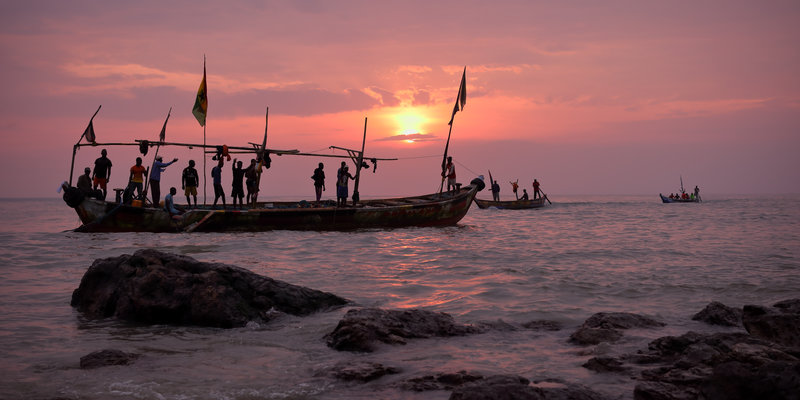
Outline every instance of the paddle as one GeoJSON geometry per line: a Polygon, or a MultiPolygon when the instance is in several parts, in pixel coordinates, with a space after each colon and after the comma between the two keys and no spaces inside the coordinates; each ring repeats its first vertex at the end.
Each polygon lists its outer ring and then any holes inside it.
{"type": "Polygon", "coordinates": [[[547,202],[551,205],[552,205],[552,203],[549,199],[547,195],[541,190],[541,187],[539,190],[542,194],[542,195],[547,202]]]}

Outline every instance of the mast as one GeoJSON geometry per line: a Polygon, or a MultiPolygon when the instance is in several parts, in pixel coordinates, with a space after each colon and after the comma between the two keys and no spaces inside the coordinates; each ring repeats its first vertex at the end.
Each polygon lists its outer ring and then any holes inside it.
{"type": "Polygon", "coordinates": [[[358,156],[356,164],[356,174],[355,178],[354,189],[352,197],[354,207],[360,199],[358,190],[360,178],[360,173],[363,162],[363,156],[365,148],[365,143],[367,127],[367,117],[365,117],[364,130],[362,141],[362,145],[361,150],[358,156]]]}

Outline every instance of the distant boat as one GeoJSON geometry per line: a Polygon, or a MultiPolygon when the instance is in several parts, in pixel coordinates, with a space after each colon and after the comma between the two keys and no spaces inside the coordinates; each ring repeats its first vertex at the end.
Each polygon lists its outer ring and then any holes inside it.
{"type": "Polygon", "coordinates": [[[498,201],[486,200],[475,198],[474,201],[480,209],[485,209],[493,207],[500,209],[525,209],[540,208],[545,206],[545,202],[547,201],[546,196],[532,200],[520,200],[498,201]]]}
{"type": "Polygon", "coordinates": [[[689,195],[685,190],[683,185],[682,176],[680,178],[680,191],[678,195],[674,196],[664,196],[663,194],[659,193],[662,203],[697,203],[701,202],[701,198],[699,195],[699,190],[696,186],[694,194],[689,195]]]}

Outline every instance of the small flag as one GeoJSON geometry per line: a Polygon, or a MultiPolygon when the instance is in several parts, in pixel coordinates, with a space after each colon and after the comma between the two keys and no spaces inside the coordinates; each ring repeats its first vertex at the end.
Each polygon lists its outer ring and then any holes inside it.
{"type": "Polygon", "coordinates": [[[198,90],[196,100],[192,112],[195,117],[198,121],[201,126],[205,126],[208,104],[207,98],[206,77],[206,73],[205,60],[204,62],[204,71],[203,78],[200,85],[198,90]]]}
{"type": "Polygon", "coordinates": [[[167,116],[161,131],[159,135],[159,140],[160,142],[164,142],[165,140],[165,132],[168,120],[170,116],[171,112],[171,107],[170,109],[167,116]]]}
{"type": "Polygon", "coordinates": [[[96,142],[96,138],[93,126],[93,122],[91,119],[90,122],[85,131],[83,135],[89,142],[94,143],[96,142]]]}
{"type": "Polygon", "coordinates": [[[455,114],[459,111],[463,111],[464,107],[466,103],[466,80],[465,76],[466,72],[466,66],[463,72],[459,90],[453,112],[450,120],[448,125],[452,125],[454,118],[455,114]]]}

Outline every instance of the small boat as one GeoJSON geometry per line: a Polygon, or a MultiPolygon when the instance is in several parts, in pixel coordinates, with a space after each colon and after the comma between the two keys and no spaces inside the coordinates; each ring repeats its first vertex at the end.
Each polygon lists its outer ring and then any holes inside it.
{"type": "Polygon", "coordinates": [[[545,207],[546,196],[532,200],[520,200],[498,201],[487,200],[475,198],[474,201],[480,209],[485,209],[493,207],[500,209],[528,209],[545,207]]]}
{"type": "MultiPolygon", "coordinates": [[[[264,202],[245,209],[213,209],[206,207],[192,209],[179,216],[172,216],[162,208],[140,207],[84,197],[74,207],[83,225],[75,230],[81,232],[247,232],[278,230],[299,230],[338,231],[377,228],[427,227],[455,225],[465,216],[476,193],[484,187],[482,179],[475,178],[471,184],[463,187],[456,194],[438,193],[420,196],[385,199],[362,199],[356,206],[337,207],[334,201],[330,200],[315,206],[312,202],[264,202]]],[[[69,188],[67,193],[75,194],[74,188],[69,188]]]]}
{"type": "Polygon", "coordinates": [[[680,178],[680,191],[678,195],[674,196],[664,196],[663,194],[659,193],[662,203],[697,203],[701,202],[701,198],[699,195],[699,190],[696,186],[694,193],[688,195],[683,186],[682,175],[680,178]]]}

